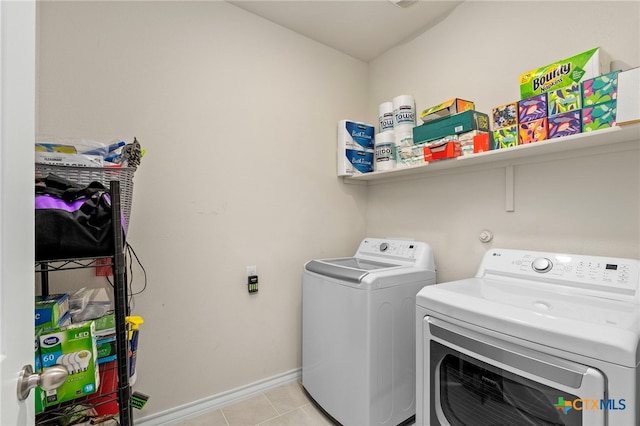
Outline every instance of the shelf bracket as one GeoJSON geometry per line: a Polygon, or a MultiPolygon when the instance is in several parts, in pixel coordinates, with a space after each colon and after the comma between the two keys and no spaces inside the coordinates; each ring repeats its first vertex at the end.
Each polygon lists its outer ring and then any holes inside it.
{"type": "Polygon", "coordinates": [[[515,187],[514,178],[514,165],[509,165],[505,167],[505,208],[507,212],[511,212],[515,211],[514,202],[515,187]]]}

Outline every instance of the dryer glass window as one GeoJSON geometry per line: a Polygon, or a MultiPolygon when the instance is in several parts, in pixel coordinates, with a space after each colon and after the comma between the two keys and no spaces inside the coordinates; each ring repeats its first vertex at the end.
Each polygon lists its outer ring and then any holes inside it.
{"type": "Polygon", "coordinates": [[[432,391],[439,397],[432,398],[432,402],[440,406],[441,413],[452,426],[493,426],[512,425],[535,426],[582,426],[582,412],[574,409],[560,409],[556,406],[565,401],[573,401],[578,397],[506,371],[431,341],[432,355],[431,359],[432,377],[439,377],[439,382],[433,385],[432,391]],[[440,353],[434,360],[435,353],[440,353]]]}

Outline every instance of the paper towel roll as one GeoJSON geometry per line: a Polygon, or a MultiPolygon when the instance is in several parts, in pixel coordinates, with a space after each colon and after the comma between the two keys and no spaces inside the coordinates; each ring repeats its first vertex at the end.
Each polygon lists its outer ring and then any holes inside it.
{"type": "Polygon", "coordinates": [[[415,101],[412,95],[401,95],[393,98],[392,102],[394,121],[394,129],[400,126],[410,125],[412,127],[416,125],[415,101]]]}
{"type": "Polygon", "coordinates": [[[393,131],[394,125],[393,102],[384,102],[379,105],[379,133],[393,131]]]}
{"type": "Polygon", "coordinates": [[[374,171],[381,171],[394,169],[396,165],[395,134],[392,132],[384,132],[376,134],[375,138],[375,151],[374,159],[375,157],[374,171]]]}

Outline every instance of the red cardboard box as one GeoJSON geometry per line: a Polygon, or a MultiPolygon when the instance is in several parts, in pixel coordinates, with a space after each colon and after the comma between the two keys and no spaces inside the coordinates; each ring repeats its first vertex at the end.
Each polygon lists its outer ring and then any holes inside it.
{"type": "Polygon", "coordinates": [[[457,157],[461,155],[461,147],[459,141],[449,141],[447,142],[438,142],[424,147],[424,158],[425,162],[457,157]]]}
{"type": "Polygon", "coordinates": [[[474,148],[474,153],[484,152],[490,150],[490,146],[489,142],[490,134],[486,132],[479,134],[474,136],[473,140],[474,148]]]}

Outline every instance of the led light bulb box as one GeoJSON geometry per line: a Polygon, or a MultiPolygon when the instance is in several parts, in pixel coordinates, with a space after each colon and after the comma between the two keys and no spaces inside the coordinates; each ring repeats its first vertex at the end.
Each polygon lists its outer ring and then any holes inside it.
{"type": "Polygon", "coordinates": [[[520,89],[521,99],[525,99],[540,94],[602,75],[610,72],[610,61],[608,56],[601,48],[597,47],[590,50],[580,53],[576,55],[524,73],[520,74],[520,89]]]}
{"type": "Polygon", "coordinates": [[[74,324],[66,327],[45,332],[40,336],[40,348],[42,368],[46,368],[58,364],[65,366],[69,373],[63,385],[53,390],[46,392],[45,405],[49,407],[97,392],[99,384],[99,373],[97,363],[97,352],[95,332],[95,324],[92,320],[84,323],[74,324]]]}
{"type": "Polygon", "coordinates": [[[463,112],[429,122],[413,128],[413,133],[414,143],[428,142],[448,136],[464,133],[472,130],[489,131],[489,115],[473,110],[468,110],[463,112]]]}
{"type": "Polygon", "coordinates": [[[54,328],[59,326],[62,320],[69,311],[69,298],[68,294],[55,294],[44,297],[42,296],[36,296],[35,301],[35,324],[36,328],[54,328]]]}

